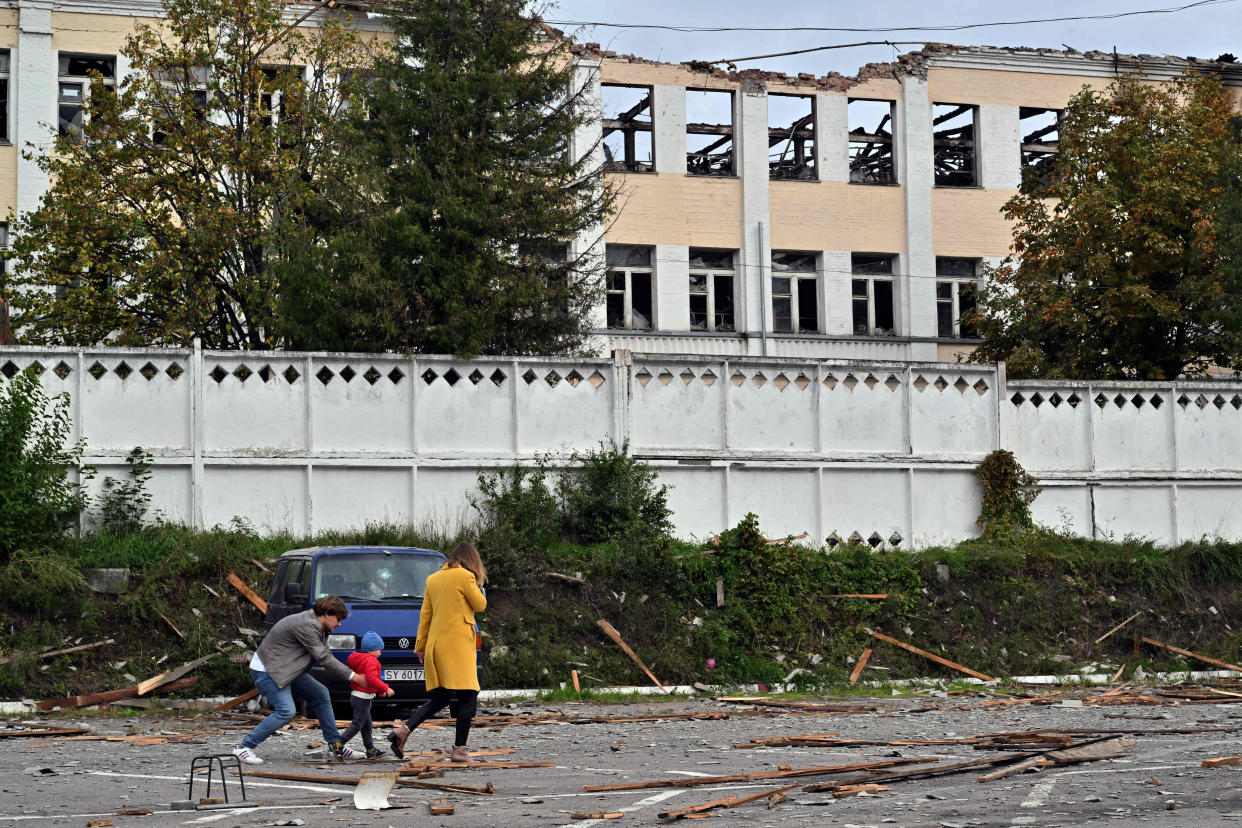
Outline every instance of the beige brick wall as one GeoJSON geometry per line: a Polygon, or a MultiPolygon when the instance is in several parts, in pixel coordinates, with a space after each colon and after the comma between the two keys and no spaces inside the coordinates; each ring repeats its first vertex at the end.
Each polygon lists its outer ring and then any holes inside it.
{"type": "Polygon", "coordinates": [[[15,49],[18,43],[17,14],[15,9],[0,8],[0,48],[15,49]]]}
{"type": "Polygon", "coordinates": [[[1053,108],[1061,108],[1087,84],[1100,89],[1109,86],[1106,79],[1064,75],[1002,71],[971,70],[954,68],[932,68],[928,73],[928,90],[931,101],[950,103],[991,104],[1053,108]]]}
{"type": "Polygon", "coordinates": [[[138,23],[156,24],[158,20],[115,15],[92,15],[61,12],[52,12],[53,50],[97,54],[115,54],[120,52],[128,35],[132,34],[138,23]]]}
{"type": "Polygon", "coordinates": [[[775,249],[798,250],[848,250],[862,252],[904,253],[906,248],[904,187],[851,185],[843,182],[774,182],[770,183],[771,246],[775,249]]]}
{"type": "Polygon", "coordinates": [[[721,179],[678,175],[610,174],[610,179],[620,187],[619,213],[608,231],[608,241],[612,243],[688,245],[737,249],[742,243],[741,181],[737,179],[721,179]]]}
{"type": "Polygon", "coordinates": [[[7,146],[0,146],[0,221],[6,221],[8,216],[16,209],[16,192],[17,178],[16,174],[18,154],[19,150],[14,144],[7,146]]]}
{"type": "Polygon", "coordinates": [[[1011,226],[1000,213],[1002,206],[1017,190],[952,189],[942,188],[931,191],[934,255],[971,257],[998,256],[1007,254],[1012,238],[1011,226]]]}

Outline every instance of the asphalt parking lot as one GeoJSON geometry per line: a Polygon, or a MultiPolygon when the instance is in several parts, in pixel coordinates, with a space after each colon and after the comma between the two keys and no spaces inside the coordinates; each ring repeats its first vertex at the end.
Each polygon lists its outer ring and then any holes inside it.
{"type": "MultiPolygon", "coordinates": [[[[0,825],[240,825],[364,825],[525,826],[660,824],[660,814],[725,798],[759,795],[750,802],[709,809],[713,825],[797,824],[942,826],[1144,824],[1156,825],[1231,824],[1242,820],[1242,795],[1235,790],[1242,764],[1203,768],[1204,759],[1242,754],[1242,709],[1224,697],[1224,703],[1092,704],[1065,695],[1048,704],[993,702],[981,697],[824,699],[825,711],[804,700],[789,708],[679,698],[621,705],[520,703],[484,705],[469,747],[486,753],[492,767],[433,768],[422,784],[493,788],[491,795],[398,786],[389,796],[390,811],[357,811],[351,785],[329,784],[319,778],[356,780],[363,771],[396,770],[397,759],[341,764],[324,760],[314,724],[300,720],[262,746],[263,766],[245,769],[250,808],[172,811],[169,803],[187,799],[188,772],[194,756],[228,752],[251,725],[244,718],[151,710],[129,718],[98,714],[12,717],[0,725],[5,750],[0,753],[0,825]],[[882,778],[883,774],[926,770],[966,762],[1011,761],[1020,751],[969,743],[982,735],[1054,729],[1091,731],[1064,738],[1076,741],[1134,739],[1120,758],[1051,766],[986,782],[977,777],[1004,765],[987,765],[933,778],[882,778]],[[859,772],[783,777],[770,775],[803,769],[913,759],[936,760],[904,764],[861,776],[889,788],[839,797],[804,786],[860,779],[859,772]],[[20,736],[32,730],[85,728],[87,733],[65,736],[20,736]],[[435,816],[428,812],[431,799],[448,799],[455,813],[435,816]],[[251,770],[316,777],[314,781],[258,777],[251,770]],[[789,746],[788,738],[813,734],[826,744],[789,746]],[[707,777],[766,773],[769,777],[711,782],[707,777]],[[789,786],[785,799],[770,807],[766,792],[789,786]],[[593,792],[582,788],[638,784],[649,787],[593,792]],[[965,744],[895,745],[890,742],[930,740],[965,744]],[[690,787],[655,786],[696,780],[708,783],[690,787]],[[841,745],[841,738],[887,744],[841,745]],[[575,814],[606,814],[617,818],[574,818],[575,814]]],[[[453,733],[442,718],[411,736],[409,751],[449,750],[453,733]]],[[[434,764],[435,754],[419,753],[411,764],[434,764]]],[[[230,776],[230,798],[240,793],[230,776]]]]}

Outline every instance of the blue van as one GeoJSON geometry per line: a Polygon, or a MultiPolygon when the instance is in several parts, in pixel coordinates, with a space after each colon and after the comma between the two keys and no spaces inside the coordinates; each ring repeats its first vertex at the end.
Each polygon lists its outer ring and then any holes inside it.
{"type": "MultiPolygon", "coordinates": [[[[384,650],[380,657],[383,680],[392,687],[396,695],[376,702],[410,705],[427,697],[423,665],[414,651],[426,579],[447,561],[440,551],[406,547],[353,546],[349,547],[317,547],[287,551],[279,558],[273,578],[265,619],[265,632],[283,617],[312,608],[314,601],[327,594],[343,598],[351,613],[328,639],[328,645],[343,664],[356,649],[365,631],[374,630],[384,639],[384,650]]],[[[331,677],[317,664],[310,673],[328,688],[335,707],[349,711],[349,685],[331,677]]],[[[482,678],[481,660],[477,652],[482,639],[476,634],[476,658],[482,678]]]]}

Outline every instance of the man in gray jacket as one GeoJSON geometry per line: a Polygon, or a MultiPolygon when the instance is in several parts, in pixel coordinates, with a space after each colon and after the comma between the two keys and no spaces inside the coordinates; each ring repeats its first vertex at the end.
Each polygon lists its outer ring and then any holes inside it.
{"type": "Polygon", "coordinates": [[[310,701],[320,725],[324,741],[337,759],[355,758],[360,754],[341,743],[327,688],[308,673],[314,661],[345,681],[365,683],[365,678],[357,675],[335,657],[327,646],[327,637],[350,613],[340,597],[324,596],[317,600],[311,609],[285,617],[276,624],[263,639],[250,663],[251,676],[256,688],[272,703],[273,711],[245,736],[233,753],[242,763],[260,764],[264,761],[254,753],[255,748],[278,729],[291,721],[295,715],[294,698],[310,701]]]}

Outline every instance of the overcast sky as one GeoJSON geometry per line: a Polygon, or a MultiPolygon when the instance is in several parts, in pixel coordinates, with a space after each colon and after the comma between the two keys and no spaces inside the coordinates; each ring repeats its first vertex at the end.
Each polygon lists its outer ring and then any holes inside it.
{"type": "MultiPolygon", "coordinates": [[[[821,27],[864,28],[962,25],[1060,17],[1112,14],[1187,6],[1196,0],[1064,1],[1037,3],[1008,0],[972,0],[935,4],[911,0],[676,0],[560,0],[544,17],[582,42],[600,42],[603,48],[669,62],[734,58],[859,41],[933,41],[967,45],[1020,46],[1110,51],[1134,54],[1164,54],[1212,59],[1223,53],[1242,54],[1242,0],[1210,0],[1179,11],[1107,19],[980,27],[960,31],[818,32],[778,31],[689,32],[566,25],[568,21],[698,27],[821,27]]],[[[850,76],[867,62],[892,60],[897,54],[920,49],[920,43],[839,49],[742,63],[737,68],[758,68],[789,73],[806,72],[821,75],[834,70],[850,76]]]]}

